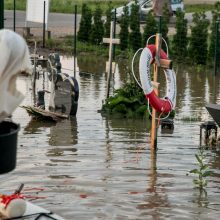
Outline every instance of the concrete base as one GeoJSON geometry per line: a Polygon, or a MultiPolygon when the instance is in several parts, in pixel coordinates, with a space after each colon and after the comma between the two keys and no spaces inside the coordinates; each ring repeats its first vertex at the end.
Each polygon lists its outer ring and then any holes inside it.
{"type": "Polygon", "coordinates": [[[30,27],[24,27],[23,30],[23,37],[26,39],[30,38],[32,36],[30,32],[30,27]]]}
{"type": "MultiPolygon", "coordinates": [[[[25,39],[29,39],[29,38],[34,36],[31,32],[30,27],[24,27],[23,30],[23,36],[25,39]]],[[[51,31],[47,30],[45,32],[45,36],[46,40],[51,39],[51,31]]],[[[43,32],[42,35],[43,37],[43,32]]]]}

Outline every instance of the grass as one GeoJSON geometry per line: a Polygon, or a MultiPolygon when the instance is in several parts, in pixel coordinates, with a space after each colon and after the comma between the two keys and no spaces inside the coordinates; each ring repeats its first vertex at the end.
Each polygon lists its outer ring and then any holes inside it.
{"type": "MultiPolygon", "coordinates": [[[[73,52],[73,36],[69,35],[65,36],[65,37],[57,39],[50,39],[46,41],[46,46],[51,49],[53,50],[62,51],[68,54],[72,54],[73,52]]],[[[77,41],[77,53],[91,53],[93,54],[100,55],[108,57],[108,47],[105,45],[95,45],[88,43],[77,41]]]]}
{"type": "MultiPolygon", "coordinates": [[[[90,10],[94,10],[97,5],[98,4],[99,4],[103,12],[104,13],[108,7],[108,3],[112,2],[111,3],[113,8],[115,8],[123,5],[127,3],[129,1],[127,0],[111,0],[113,1],[105,0],[57,0],[53,0],[51,1],[50,2],[50,12],[69,13],[73,13],[75,9],[74,9],[76,4],[78,7],[78,13],[80,13],[82,4],[85,3],[92,9],[90,10]]],[[[186,13],[194,12],[198,12],[211,10],[215,9],[213,4],[194,4],[196,5],[185,4],[185,9],[186,13]]],[[[16,0],[16,9],[19,10],[26,10],[26,0],[16,0]]],[[[14,0],[5,0],[5,9],[10,10],[12,10],[14,6],[14,4],[13,6],[14,0]]]]}
{"type": "MultiPolygon", "coordinates": [[[[85,3],[89,6],[91,10],[94,10],[96,7],[98,3],[104,14],[108,7],[108,3],[111,2],[113,8],[124,5],[124,4],[129,1],[125,0],[116,0],[112,1],[106,0],[95,0],[97,1],[91,0],[53,0],[51,1],[50,2],[50,12],[69,13],[73,13],[75,10],[75,5],[79,6],[77,8],[78,13],[81,13],[81,7],[83,3],[85,3]]],[[[19,10],[26,10],[26,0],[16,0],[16,9],[19,10]]],[[[14,4],[13,6],[14,0],[5,0],[5,9],[10,10],[12,10],[14,6],[14,4]]]]}
{"type": "Polygon", "coordinates": [[[215,7],[214,5],[208,4],[197,4],[193,5],[185,5],[185,12],[188,13],[200,12],[209,11],[213,10],[215,7]]]}

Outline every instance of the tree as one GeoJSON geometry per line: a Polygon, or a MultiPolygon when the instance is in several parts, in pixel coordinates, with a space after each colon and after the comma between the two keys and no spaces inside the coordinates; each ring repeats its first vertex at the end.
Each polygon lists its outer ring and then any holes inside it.
{"type": "Polygon", "coordinates": [[[136,0],[135,4],[132,4],[131,10],[130,21],[130,27],[131,31],[129,37],[130,44],[132,49],[135,51],[141,48],[142,42],[141,38],[140,25],[140,20],[139,7],[136,0]]]}
{"type": "Polygon", "coordinates": [[[91,32],[90,39],[91,43],[97,44],[97,45],[101,43],[103,39],[104,33],[104,27],[102,19],[101,20],[102,15],[102,11],[99,5],[99,3],[96,7],[94,14],[93,21],[94,19],[94,24],[93,22],[91,32]]]}
{"type": "MultiPolygon", "coordinates": [[[[215,5],[214,10],[212,12],[212,16],[211,33],[210,41],[209,52],[209,58],[212,58],[213,59],[215,55],[215,51],[216,35],[216,23],[219,19],[220,21],[220,2],[217,2],[215,5]]],[[[217,43],[218,45],[217,54],[220,55],[220,35],[219,37],[219,41],[217,43]]]]}
{"type": "Polygon", "coordinates": [[[88,42],[89,40],[90,33],[91,29],[92,21],[92,15],[91,10],[86,6],[88,5],[84,4],[82,6],[82,15],[79,28],[78,35],[78,40],[85,42],[88,42]]]}
{"type": "MultiPolygon", "coordinates": [[[[170,17],[168,7],[167,9],[167,4],[165,4],[163,8],[163,17],[161,19],[161,31],[160,29],[162,36],[167,43],[168,47],[169,46],[168,31],[169,31],[168,26],[170,17]]],[[[162,49],[166,50],[167,48],[166,49],[164,42],[162,45],[162,49]]]]}
{"type": "Polygon", "coordinates": [[[153,9],[156,16],[163,16],[163,12],[165,11],[163,11],[165,4],[168,11],[169,11],[169,15],[172,15],[171,0],[153,0],[153,9]]]}
{"type": "Polygon", "coordinates": [[[179,59],[179,61],[186,56],[187,56],[187,48],[188,44],[187,31],[187,19],[183,18],[185,17],[185,13],[180,10],[177,10],[176,17],[176,34],[174,35],[172,43],[173,43],[173,54],[178,61],[179,59]]]}
{"type": "Polygon", "coordinates": [[[129,30],[129,13],[128,8],[126,5],[123,9],[123,13],[120,24],[120,31],[119,35],[120,39],[120,46],[121,50],[126,50],[128,47],[129,30]]]}
{"type": "Polygon", "coordinates": [[[209,22],[206,18],[206,16],[204,12],[199,12],[201,13],[194,13],[193,16],[193,20],[194,26],[191,26],[191,34],[189,48],[189,58],[190,56],[192,62],[196,64],[200,64],[205,65],[207,60],[208,46],[208,30],[209,22]]]}
{"type": "MultiPolygon", "coordinates": [[[[158,29],[157,22],[155,19],[154,14],[153,16],[153,11],[150,11],[146,16],[146,23],[144,28],[143,39],[143,45],[145,46],[149,37],[156,34],[158,29]]],[[[154,44],[155,42],[155,38],[151,38],[149,42],[149,44],[154,44]]]]}
{"type": "Polygon", "coordinates": [[[106,20],[104,25],[105,31],[104,37],[105,35],[105,37],[109,37],[110,36],[110,32],[112,17],[112,8],[111,1],[108,5],[108,7],[106,11],[106,20]]]}

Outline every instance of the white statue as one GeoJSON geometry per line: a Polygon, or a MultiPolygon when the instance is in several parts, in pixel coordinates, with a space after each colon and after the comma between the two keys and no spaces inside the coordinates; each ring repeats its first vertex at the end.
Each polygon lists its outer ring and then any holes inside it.
{"type": "Polygon", "coordinates": [[[23,72],[31,73],[31,65],[28,47],[25,41],[21,36],[10,30],[2,29],[0,32],[0,122],[5,118],[11,115],[16,108],[23,100],[24,96],[19,90],[16,86],[16,79],[18,75],[23,72]]]}

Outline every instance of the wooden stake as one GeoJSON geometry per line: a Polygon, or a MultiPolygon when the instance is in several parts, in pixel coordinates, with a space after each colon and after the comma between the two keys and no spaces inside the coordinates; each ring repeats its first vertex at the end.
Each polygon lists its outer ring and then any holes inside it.
{"type": "MultiPolygon", "coordinates": [[[[154,73],[153,80],[156,84],[158,80],[158,76],[160,65],[160,58],[161,40],[161,34],[156,34],[156,43],[155,41],[156,48],[156,52],[154,68],[154,73]]],[[[156,111],[153,107],[152,114],[152,118],[151,135],[151,149],[153,149],[153,150],[157,148],[157,130],[156,119],[157,113],[156,115],[156,111]]],[[[158,89],[156,88],[154,88],[156,95],[159,95],[158,89]]]]}

